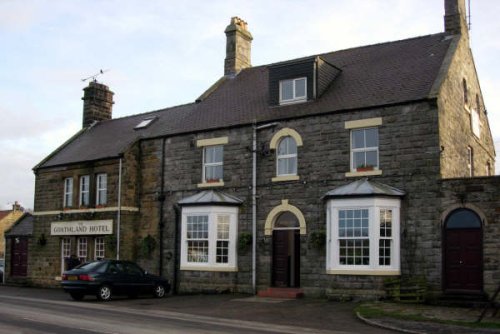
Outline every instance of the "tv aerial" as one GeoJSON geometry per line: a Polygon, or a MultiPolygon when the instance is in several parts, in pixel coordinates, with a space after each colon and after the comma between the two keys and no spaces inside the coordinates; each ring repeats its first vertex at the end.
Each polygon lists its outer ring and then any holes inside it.
{"type": "Polygon", "coordinates": [[[104,74],[105,73],[109,71],[109,69],[103,70],[101,69],[99,72],[86,78],[80,80],[83,82],[85,82],[91,79],[92,79],[93,82],[97,82],[97,77],[104,74]]]}

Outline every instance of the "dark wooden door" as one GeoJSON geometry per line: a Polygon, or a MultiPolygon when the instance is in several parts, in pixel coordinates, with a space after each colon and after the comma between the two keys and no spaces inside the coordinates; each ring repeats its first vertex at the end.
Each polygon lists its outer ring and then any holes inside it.
{"type": "Polygon", "coordinates": [[[295,230],[275,230],[273,233],[273,250],[272,273],[272,285],[276,287],[299,287],[300,285],[299,279],[300,275],[300,263],[299,259],[300,253],[300,242],[299,231],[295,230]]]}
{"type": "Polygon", "coordinates": [[[482,291],[482,236],[481,229],[445,229],[445,290],[482,291]]]}
{"type": "Polygon", "coordinates": [[[27,276],[28,249],[28,238],[14,238],[12,239],[12,243],[11,274],[13,276],[27,276]]]}

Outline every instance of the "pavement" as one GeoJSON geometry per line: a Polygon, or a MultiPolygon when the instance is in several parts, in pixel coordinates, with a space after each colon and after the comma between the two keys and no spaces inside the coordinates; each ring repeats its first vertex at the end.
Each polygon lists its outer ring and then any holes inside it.
{"type": "MultiPolygon", "coordinates": [[[[183,295],[171,296],[161,299],[150,298],[146,296],[135,299],[117,297],[108,303],[114,307],[156,311],[172,312],[199,317],[264,324],[302,328],[304,333],[393,333],[398,332],[418,334],[428,333],[443,334],[500,333],[500,313],[493,317],[489,314],[481,321],[497,328],[472,328],[464,325],[474,323],[482,310],[422,305],[370,302],[362,304],[362,309],[372,309],[380,312],[356,314],[355,309],[361,304],[352,302],[335,302],[322,299],[307,298],[292,300],[265,298],[243,295],[219,294],[221,295],[183,295]],[[388,317],[387,313],[400,315],[398,318],[388,317]],[[401,315],[418,320],[402,320],[401,315]]],[[[48,289],[6,286],[0,285],[0,295],[39,298],[60,301],[69,301],[72,299],[60,289],[48,289]]],[[[82,301],[74,303],[99,303],[94,297],[88,296],[82,301]]]]}

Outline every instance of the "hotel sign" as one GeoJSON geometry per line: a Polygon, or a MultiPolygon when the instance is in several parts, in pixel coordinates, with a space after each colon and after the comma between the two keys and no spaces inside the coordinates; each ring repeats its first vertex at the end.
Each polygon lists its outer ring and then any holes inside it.
{"type": "Polygon", "coordinates": [[[90,221],[80,221],[58,222],[51,222],[51,235],[55,236],[60,235],[97,235],[112,234],[113,224],[113,220],[94,220],[90,221]]]}

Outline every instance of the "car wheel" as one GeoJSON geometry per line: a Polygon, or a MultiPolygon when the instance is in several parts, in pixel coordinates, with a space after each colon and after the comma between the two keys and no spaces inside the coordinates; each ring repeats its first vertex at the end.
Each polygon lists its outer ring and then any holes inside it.
{"type": "Polygon", "coordinates": [[[84,297],[85,296],[81,293],[71,292],[73,293],[70,293],[71,298],[76,301],[81,301],[84,297]]]}
{"type": "Polygon", "coordinates": [[[108,301],[111,299],[112,293],[111,287],[107,285],[104,285],[100,286],[97,294],[97,298],[101,301],[108,301]]]}
{"type": "Polygon", "coordinates": [[[165,287],[161,284],[156,284],[154,288],[154,296],[157,298],[162,298],[164,297],[166,292],[165,287]]]}

